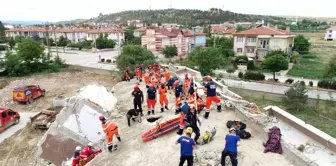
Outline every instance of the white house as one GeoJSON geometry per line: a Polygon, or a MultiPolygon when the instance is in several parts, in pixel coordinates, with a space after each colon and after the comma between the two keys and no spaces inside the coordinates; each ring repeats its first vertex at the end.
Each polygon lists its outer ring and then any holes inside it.
{"type": "Polygon", "coordinates": [[[328,29],[327,30],[325,34],[325,40],[336,40],[336,26],[328,29]]]}

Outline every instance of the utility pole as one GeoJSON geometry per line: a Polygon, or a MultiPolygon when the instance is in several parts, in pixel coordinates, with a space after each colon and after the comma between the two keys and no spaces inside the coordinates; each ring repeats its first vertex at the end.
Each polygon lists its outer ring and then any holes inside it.
{"type": "Polygon", "coordinates": [[[45,34],[48,49],[47,58],[49,61],[50,57],[50,53],[51,55],[50,48],[49,39],[49,35],[48,30],[49,32],[49,26],[47,21],[45,24],[46,34],[46,36],[45,34]]]}
{"type": "Polygon", "coordinates": [[[58,52],[58,48],[56,36],[55,31],[56,29],[54,25],[53,27],[54,39],[56,47],[56,57],[59,57],[58,52]]]}

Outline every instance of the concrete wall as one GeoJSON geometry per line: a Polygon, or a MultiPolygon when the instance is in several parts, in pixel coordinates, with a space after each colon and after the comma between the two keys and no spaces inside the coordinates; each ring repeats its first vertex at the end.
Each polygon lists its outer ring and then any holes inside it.
{"type": "Polygon", "coordinates": [[[113,76],[115,76],[120,77],[120,79],[121,79],[120,75],[117,71],[113,71],[109,70],[101,69],[88,67],[76,65],[68,65],[68,67],[70,70],[74,70],[87,71],[102,75],[113,76]]]}

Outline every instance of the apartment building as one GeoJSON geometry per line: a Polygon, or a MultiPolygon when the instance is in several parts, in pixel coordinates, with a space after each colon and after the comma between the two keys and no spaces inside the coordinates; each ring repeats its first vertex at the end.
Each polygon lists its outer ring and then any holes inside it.
{"type": "Polygon", "coordinates": [[[328,29],[327,30],[325,34],[325,40],[336,40],[336,26],[334,27],[332,27],[328,29]]]}
{"type": "Polygon", "coordinates": [[[170,45],[174,45],[177,47],[178,51],[178,55],[181,56],[185,55],[196,47],[199,46],[205,46],[206,38],[205,34],[203,33],[198,32],[194,32],[190,30],[181,30],[174,28],[162,28],[152,27],[148,27],[146,28],[146,32],[145,34],[141,36],[141,42],[144,47],[153,52],[157,52],[162,53],[162,49],[167,46],[170,45]]]}
{"type": "Polygon", "coordinates": [[[289,31],[289,27],[287,30],[282,30],[262,25],[258,27],[253,29],[251,29],[233,34],[234,38],[234,51],[237,56],[245,55],[249,57],[257,60],[262,61],[268,52],[272,50],[281,50],[290,53],[294,44],[294,40],[295,34],[289,31]]]}
{"type": "Polygon", "coordinates": [[[38,36],[41,38],[45,37],[48,33],[51,38],[55,38],[55,36],[57,41],[61,36],[67,37],[70,41],[75,42],[77,42],[85,40],[93,40],[98,37],[99,37],[99,34],[104,34],[108,35],[108,38],[117,41],[123,41],[124,39],[124,34],[122,30],[118,29],[99,29],[77,28],[56,28],[54,29],[50,28],[32,27],[29,27],[25,28],[16,28],[10,29],[5,31],[7,37],[13,37],[20,36],[29,37],[38,36]]]}
{"type": "Polygon", "coordinates": [[[136,37],[140,37],[144,34],[146,33],[146,29],[148,29],[146,27],[142,27],[142,28],[135,29],[133,34],[135,38],[136,37]]]}
{"type": "Polygon", "coordinates": [[[230,38],[234,37],[232,35],[236,32],[236,28],[224,26],[211,26],[211,36],[216,37],[225,37],[230,38]]]}

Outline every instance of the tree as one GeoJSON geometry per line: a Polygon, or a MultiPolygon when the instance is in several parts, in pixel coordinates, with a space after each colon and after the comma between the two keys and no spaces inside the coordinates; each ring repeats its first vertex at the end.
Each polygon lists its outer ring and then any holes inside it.
{"type": "Polygon", "coordinates": [[[247,70],[255,70],[256,68],[255,64],[253,60],[249,60],[251,61],[248,61],[247,66],[247,70]]]}
{"type": "Polygon", "coordinates": [[[47,46],[48,46],[49,43],[49,46],[54,46],[55,45],[54,40],[53,38],[49,38],[47,42],[47,38],[45,36],[43,39],[43,44],[47,46]]]}
{"type": "Polygon", "coordinates": [[[112,40],[107,38],[107,36],[104,36],[103,38],[103,34],[99,34],[101,35],[96,39],[96,45],[98,49],[113,48],[115,47],[116,43],[112,40]]]}
{"type": "Polygon", "coordinates": [[[25,62],[31,62],[38,59],[41,59],[43,55],[44,51],[44,47],[40,45],[41,44],[37,42],[30,38],[24,38],[21,43],[18,43],[17,50],[17,55],[21,57],[25,62]]]}
{"type": "Polygon", "coordinates": [[[261,65],[262,67],[263,68],[268,70],[272,72],[273,72],[273,80],[275,80],[275,72],[278,72],[282,70],[287,70],[288,68],[288,61],[281,55],[275,55],[270,57],[269,57],[265,59],[264,60],[261,65]]]}
{"type": "Polygon", "coordinates": [[[134,36],[134,32],[136,28],[135,26],[129,26],[124,33],[125,39],[125,45],[130,44],[137,45],[141,45],[141,39],[140,37],[136,37],[134,36]]]}
{"type": "Polygon", "coordinates": [[[286,105],[289,110],[293,110],[298,111],[303,109],[308,99],[307,91],[305,85],[300,83],[298,80],[297,82],[295,82],[291,88],[286,91],[285,90],[285,95],[282,99],[282,102],[286,104],[286,105]]]}
{"type": "Polygon", "coordinates": [[[171,58],[178,55],[178,51],[176,46],[174,45],[171,46],[170,44],[169,46],[167,46],[163,49],[163,53],[166,58],[170,60],[171,58]]]}
{"type": "Polygon", "coordinates": [[[236,69],[235,68],[234,66],[231,66],[227,68],[226,72],[229,73],[229,78],[233,72],[234,73],[236,69]]]}
{"type": "Polygon", "coordinates": [[[324,77],[327,78],[335,78],[336,76],[336,57],[335,57],[331,58],[331,59],[325,69],[324,73],[324,77]]]}
{"type": "Polygon", "coordinates": [[[11,50],[15,47],[16,43],[16,42],[12,36],[9,40],[8,45],[9,45],[11,50]]]}
{"type": "Polygon", "coordinates": [[[200,47],[196,47],[194,51],[188,56],[188,61],[190,61],[190,65],[198,67],[202,75],[213,75],[212,70],[225,67],[226,65],[230,63],[230,58],[223,54],[219,48],[216,48],[210,47],[206,49],[204,49],[200,47]]]}
{"type": "Polygon", "coordinates": [[[41,40],[41,39],[38,35],[34,35],[33,37],[32,35],[32,39],[35,41],[40,42],[41,40]]]}
{"type": "Polygon", "coordinates": [[[0,20],[0,43],[4,43],[6,40],[6,36],[5,31],[6,29],[0,20]]]}
{"type": "Polygon", "coordinates": [[[301,56],[300,55],[297,51],[293,51],[292,56],[292,62],[295,64],[299,63],[300,61],[301,56]]]}
{"type": "Polygon", "coordinates": [[[135,64],[143,64],[147,66],[150,64],[157,63],[154,55],[149,51],[139,45],[126,45],[124,46],[123,46],[121,55],[118,56],[116,60],[117,66],[120,71],[123,72],[125,71],[127,67],[130,67],[132,72],[135,67],[135,64]]]}
{"type": "Polygon", "coordinates": [[[266,56],[264,57],[266,58],[276,55],[280,55],[286,58],[288,58],[288,54],[281,50],[273,50],[269,52],[268,52],[266,56]]]}
{"type": "Polygon", "coordinates": [[[19,43],[26,37],[22,36],[17,36],[13,39],[15,39],[15,43],[19,43]]]}
{"type": "Polygon", "coordinates": [[[236,33],[247,30],[247,28],[242,27],[244,26],[238,25],[236,29],[236,33]]]}
{"type": "Polygon", "coordinates": [[[68,44],[68,40],[66,36],[65,38],[62,34],[62,37],[61,35],[58,42],[58,46],[63,47],[63,51],[65,52],[65,48],[68,44]]]}
{"type": "Polygon", "coordinates": [[[309,53],[309,51],[311,44],[303,35],[299,35],[294,38],[294,42],[293,51],[296,51],[301,54],[305,54],[309,53]]]}

